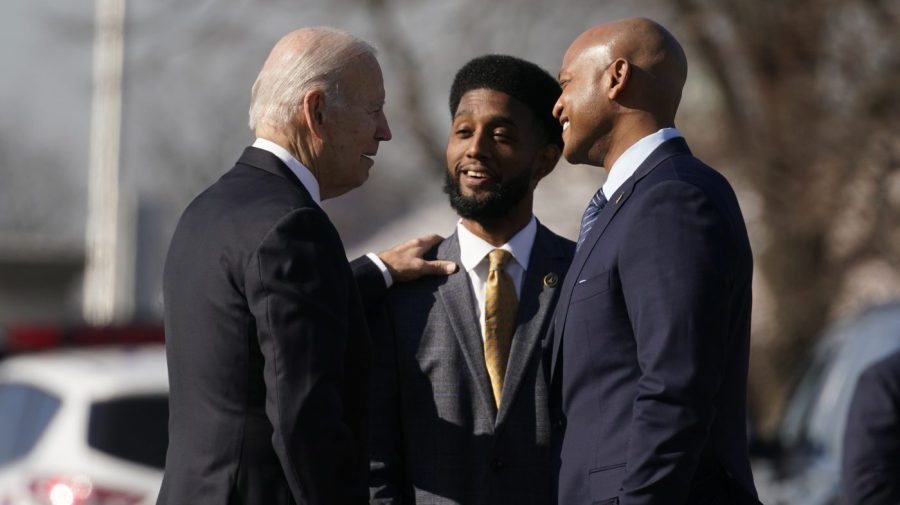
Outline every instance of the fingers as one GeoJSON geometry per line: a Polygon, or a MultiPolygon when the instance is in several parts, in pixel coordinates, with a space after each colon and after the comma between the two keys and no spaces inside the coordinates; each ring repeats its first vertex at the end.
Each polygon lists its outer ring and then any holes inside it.
{"type": "Polygon", "coordinates": [[[435,234],[430,234],[409,241],[377,254],[389,271],[395,282],[404,282],[417,279],[425,275],[448,275],[454,273],[457,269],[456,263],[443,260],[424,260],[423,257],[426,252],[432,249],[443,240],[442,236],[435,234]]]}
{"type": "Polygon", "coordinates": [[[429,234],[410,241],[414,247],[418,248],[423,252],[428,250],[443,240],[442,236],[435,234],[429,234]]]}
{"type": "Polygon", "coordinates": [[[442,275],[440,274],[448,275],[457,271],[457,264],[450,261],[440,260],[426,261],[423,269],[426,275],[442,275]]]}

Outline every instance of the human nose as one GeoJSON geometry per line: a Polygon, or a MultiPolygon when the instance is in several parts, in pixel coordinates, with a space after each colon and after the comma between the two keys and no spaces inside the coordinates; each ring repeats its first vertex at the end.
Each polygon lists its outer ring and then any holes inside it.
{"type": "Polygon", "coordinates": [[[388,141],[392,139],[392,134],[385,114],[382,112],[379,117],[378,125],[376,129],[376,139],[380,141],[388,141]]]}
{"type": "Polygon", "coordinates": [[[559,119],[562,113],[563,109],[562,98],[562,94],[557,100],[554,105],[552,110],[552,114],[554,118],[559,119]]]}
{"type": "Polygon", "coordinates": [[[487,155],[488,151],[487,143],[489,139],[489,135],[483,130],[475,131],[469,138],[465,156],[476,159],[482,159],[487,155]]]}

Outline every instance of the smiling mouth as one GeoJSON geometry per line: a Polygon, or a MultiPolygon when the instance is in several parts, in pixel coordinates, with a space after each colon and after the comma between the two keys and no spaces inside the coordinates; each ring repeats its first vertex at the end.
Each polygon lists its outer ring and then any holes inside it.
{"type": "Polygon", "coordinates": [[[561,122],[562,126],[562,130],[565,131],[569,128],[570,123],[568,119],[566,119],[561,122]]]}
{"type": "Polygon", "coordinates": [[[474,179],[486,179],[491,176],[486,170],[472,169],[464,169],[460,171],[461,174],[474,179]]]}

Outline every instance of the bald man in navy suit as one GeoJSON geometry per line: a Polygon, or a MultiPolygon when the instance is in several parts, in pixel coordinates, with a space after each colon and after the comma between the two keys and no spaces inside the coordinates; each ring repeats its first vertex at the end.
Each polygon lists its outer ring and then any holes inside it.
{"type": "Polygon", "coordinates": [[[693,156],[674,121],[687,71],[686,55],[674,37],[660,25],[647,19],[628,19],[593,27],[578,37],[566,52],[559,77],[563,91],[553,111],[563,126],[564,156],[570,162],[604,167],[609,176],[584,213],[576,253],[561,289],[549,358],[558,505],[605,504],[638,505],[732,504],[757,503],[746,444],[746,399],[751,299],[752,258],[745,225],[734,192],[725,178],[693,156]]]}

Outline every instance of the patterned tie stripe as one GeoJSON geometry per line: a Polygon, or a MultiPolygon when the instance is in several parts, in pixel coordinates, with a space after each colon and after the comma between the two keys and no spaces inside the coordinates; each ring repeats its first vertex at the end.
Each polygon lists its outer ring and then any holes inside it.
{"type": "Polygon", "coordinates": [[[576,248],[576,252],[580,248],[588,233],[596,222],[600,213],[603,209],[608,201],[601,187],[593,196],[582,217],[579,235],[576,248]]]}
{"type": "Polygon", "coordinates": [[[517,309],[517,297],[514,284],[510,275],[503,269],[512,256],[507,250],[495,249],[489,255],[489,273],[485,287],[485,321],[484,350],[485,364],[491,381],[495,402],[498,409],[501,403],[502,392],[510,349],[512,336],[514,332],[517,309]]]}

